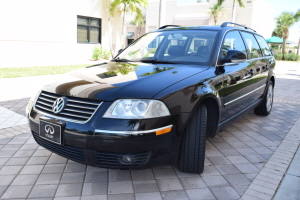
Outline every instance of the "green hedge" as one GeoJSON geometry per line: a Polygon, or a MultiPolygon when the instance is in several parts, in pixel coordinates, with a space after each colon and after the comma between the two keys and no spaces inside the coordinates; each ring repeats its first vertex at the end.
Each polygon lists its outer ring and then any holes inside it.
{"type": "Polygon", "coordinates": [[[275,54],[274,56],[276,60],[283,60],[292,61],[296,61],[300,60],[300,56],[294,53],[286,53],[283,58],[283,54],[281,53],[277,53],[279,54],[275,54]]]}

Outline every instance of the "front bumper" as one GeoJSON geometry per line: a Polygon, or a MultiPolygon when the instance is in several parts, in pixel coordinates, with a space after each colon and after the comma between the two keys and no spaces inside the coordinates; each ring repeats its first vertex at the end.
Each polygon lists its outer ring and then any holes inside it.
{"type": "MultiPolygon", "coordinates": [[[[160,135],[155,135],[155,129],[151,131],[144,131],[140,132],[134,131],[126,131],[122,133],[119,131],[110,131],[97,129],[92,127],[93,120],[88,124],[84,125],[67,122],[63,134],[63,146],[46,140],[39,136],[39,118],[44,117],[32,110],[31,113],[36,118],[29,117],[29,122],[32,133],[37,143],[52,152],[77,162],[93,166],[118,169],[141,169],[155,166],[172,164],[177,160],[180,141],[180,137],[178,133],[178,129],[177,125],[173,125],[171,132],[160,135]],[[133,160],[130,164],[122,162],[122,156],[128,156],[133,160]]],[[[164,124],[170,124],[170,123],[178,120],[178,115],[174,116],[170,116],[159,120],[164,124]]],[[[113,118],[111,123],[117,122],[113,118]]],[[[163,124],[159,123],[156,125],[160,126],[163,124]]],[[[142,125],[147,122],[141,122],[142,125]]],[[[55,119],[50,120],[55,121],[55,119]]]]}

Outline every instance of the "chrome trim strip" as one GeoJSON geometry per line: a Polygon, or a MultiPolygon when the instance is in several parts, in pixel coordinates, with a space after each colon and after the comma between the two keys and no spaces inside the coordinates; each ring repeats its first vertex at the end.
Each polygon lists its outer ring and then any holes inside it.
{"type": "Polygon", "coordinates": [[[56,98],[54,99],[58,98],[60,97],[58,97],[46,94],[41,93],[41,95],[50,97],[51,98],[56,98]]]}
{"type": "MultiPolygon", "coordinates": [[[[41,111],[36,109],[36,105],[37,101],[35,101],[34,104],[33,108],[35,112],[40,113],[47,116],[54,117],[52,118],[62,120],[75,123],[84,124],[90,121],[97,111],[102,104],[104,102],[101,102],[98,106],[94,111],[94,112],[87,121],[82,121],[72,120],[65,118],[52,115],[41,111]]],[[[51,111],[52,113],[52,110],[51,111]]]]}
{"type": "Polygon", "coordinates": [[[231,101],[224,104],[224,106],[225,106],[234,102],[252,93],[262,88],[263,87],[267,86],[265,85],[260,86],[259,88],[257,88],[254,90],[250,92],[235,99],[231,101]]]}
{"type": "Polygon", "coordinates": [[[38,105],[35,106],[38,107],[42,109],[47,110],[51,112],[54,112],[50,109],[49,109],[42,107],[38,105]]]}
{"type": "Polygon", "coordinates": [[[68,98],[69,103],[70,102],[81,103],[85,104],[98,105],[97,103],[87,102],[83,101],[73,100],[68,98]]]}
{"type": "Polygon", "coordinates": [[[82,106],[78,106],[73,104],[67,103],[67,106],[72,107],[76,107],[81,108],[94,110],[96,108],[82,106]]]}
{"type": "Polygon", "coordinates": [[[70,114],[65,112],[60,112],[59,114],[70,116],[78,118],[88,119],[90,117],[83,116],[79,114],[78,115],[74,114],[70,114]]]}
{"type": "MultiPolygon", "coordinates": [[[[68,98],[68,101],[77,103],[81,103],[95,105],[99,105],[96,103],[88,102],[76,100],[73,100],[68,98]]],[[[41,95],[46,96],[51,98],[55,98],[55,99],[60,97],[56,97],[52,95],[42,93],[41,95]]],[[[51,101],[49,100],[47,100],[42,97],[40,98],[47,101],[51,101]]]]}
{"type": "Polygon", "coordinates": [[[92,115],[94,113],[92,112],[87,112],[76,110],[71,109],[67,108],[64,109],[65,111],[69,111],[77,113],[81,113],[88,114],[92,115]]]}
{"type": "Polygon", "coordinates": [[[52,108],[53,104],[51,105],[50,105],[47,103],[45,103],[39,100],[37,100],[37,103],[39,103],[52,108]]]}
{"type": "Polygon", "coordinates": [[[155,129],[150,130],[138,131],[117,131],[105,130],[95,129],[95,133],[107,133],[118,134],[122,134],[135,135],[147,133],[151,133],[162,130],[168,128],[172,128],[173,126],[174,125],[169,125],[167,126],[155,129]]]}
{"type": "Polygon", "coordinates": [[[45,101],[51,102],[53,105],[54,101],[55,100],[52,101],[43,97],[39,97],[39,99],[41,99],[45,101]]]}

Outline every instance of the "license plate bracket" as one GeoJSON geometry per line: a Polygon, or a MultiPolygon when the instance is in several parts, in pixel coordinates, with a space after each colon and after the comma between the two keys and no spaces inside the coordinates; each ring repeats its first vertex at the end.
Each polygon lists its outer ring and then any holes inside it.
{"type": "Polygon", "coordinates": [[[63,128],[62,124],[55,123],[51,121],[44,120],[40,120],[39,132],[39,136],[49,141],[57,144],[62,145],[62,134],[63,128]]]}

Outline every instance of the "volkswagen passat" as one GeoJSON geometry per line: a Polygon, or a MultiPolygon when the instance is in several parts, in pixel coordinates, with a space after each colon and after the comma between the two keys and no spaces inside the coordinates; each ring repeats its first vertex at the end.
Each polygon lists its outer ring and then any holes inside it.
{"type": "Polygon", "coordinates": [[[40,145],[57,154],[78,162],[90,165],[109,168],[140,169],[158,165],[173,164],[178,160],[179,169],[184,172],[201,173],[204,167],[206,137],[213,137],[220,131],[253,108],[257,115],[268,115],[272,107],[275,78],[273,72],[275,61],[263,37],[250,28],[239,25],[239,27],[227,26],[232,23],[225,23],[220,26],[182,27],[162,27],[158,30],[145,34],[117,55],[114,60],[67,73],[64,78],[43,87],[37,95],[28,102],[27,113],[31,130],[35,140],[40,145]]]}

